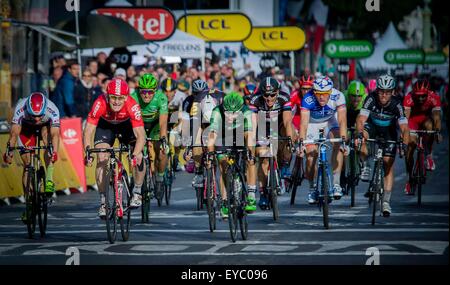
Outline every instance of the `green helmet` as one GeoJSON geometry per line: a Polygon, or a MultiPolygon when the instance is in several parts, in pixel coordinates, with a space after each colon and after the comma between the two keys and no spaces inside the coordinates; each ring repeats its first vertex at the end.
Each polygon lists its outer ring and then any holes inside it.
{"type": "Polygon", "coordinates": [[[231,92],[225,96],[223,102],[224,109],[225,111],[236,112],[241,110],[244,105],[244,100],[242,96],[238,93],[236,92],[231,92]]]}
{"type": "Polygon", "coordinates": [[[158,87],[158,80],[151,74],[144,74],[140,79],[138,85],[140,89],[149,89],[156,90],[158,87]]]}
{"type": "Polygon", "coordinates": [[[359,82],[361,81],[354,80],[349,84],[347,92],[348,95],[359,96],[363,96],[367,95],[366,93],[366,89],[363,83],[359,82]]]}

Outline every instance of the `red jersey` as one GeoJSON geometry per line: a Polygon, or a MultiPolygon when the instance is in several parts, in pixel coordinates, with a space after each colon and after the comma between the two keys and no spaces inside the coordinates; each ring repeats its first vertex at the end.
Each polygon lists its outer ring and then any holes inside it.
{"type": "Polygon", "coordinates": [[[94,103],[90,112],[87,118],[87,122],[96,126],[97,126],[100,119],[101,118],[112,124],[118,124],[127,120],[131,120],[132,127],[134,128],[144,126],[144,125],[139,104],[130,96],[127,97],[121,110],[115,113],[111,108],[108,102],[105,94],[101,94],[98,98],[94,103]]]}
{"type": "Polygon", "coordinates": [[[293,117],[293,121],[292,121],[296,129],[300,130],[300,123],[301,117],[300,112],[301,114],[301,103],[302,99],[301,96],[301,91],[299,90],[295,90],[291,92],[290,97],[290,102],[292,106],[293,117]]]}
{"type": "Polygon", "coordinates": [[[439,95],[432,91],[429,91],[428,94],[426,101],[422,104],[417,104],[413,99],[412,93],[411,92],[406,95],[404,99],[403,104],[405,109],[410,109],[411,113],[410,117],[421,116],[428,116],[430,115],[432,111],[437,111],[441,110],[441,104],[439,95]]]}

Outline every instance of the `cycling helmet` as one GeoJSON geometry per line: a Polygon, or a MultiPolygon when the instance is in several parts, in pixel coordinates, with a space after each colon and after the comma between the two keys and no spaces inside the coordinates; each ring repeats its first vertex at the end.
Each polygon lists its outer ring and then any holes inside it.
{"type": "Polygon", "coordinates": [[[299,81],[300,87],[311,87],[312,89],[314,82],[314,78],[312,76],[308,75],[306,76],[304,75],[299,81]]]}
{"type": "Polygon", "coordinates": [[[235,92],[231,92],[225,96],[223,100],[223,104],[224,108],[225,111],[236,112],[241,110],[244,105],[244,100],[242,96],[239,93],[235,92]]]}
{"type": "Polygon", "coordinates": [[[373,92],[376,88],[377,86],[376,79],[371,79],[369,82],[369,92],[373,92]]]}
{"type": "Polygon", "coordinates": [[[129,95],[129,87],[127,83],[124,80],[116,78],[116,79],[111,80],[108,85],[106,90],[108,95],[127,96],[129,95]]]}
{"type": "Polygon", "coordinates": [[[377,89],[384,90],[390,90],[394,89],[396,85],[395,80],[391,75],[385,74],[386,75],[381,75],[377,80],[377,89]]]}
{"type": "Polygon", "coordinates": [[[246,84],[243,90],[244,97],[245,96],[250,96],[255,94],[257,89],[256,85],[251,83],[247,83],[249,84],[246,84]]]}
{"type": "Polygon", "coordinates": [[[313,83],[313,88],[315,91],[322,92],[328,92],[332,90],[333,86],[333,82],[330,78],[326,76],[327,77],[320,77],[315,79],[313,83]]]}
{"type": "Polygon", "coordinates": [[[413,87],[413,94],[416,95],[424,95],[428,93],[430,86],[429,81],[425,79],[423,80],[417,80],[413,87]]]}
{"type": "Polygon", "coordinates": [[[266,94],[275,93],[279,91],[281,87],[280,83],[274,78],[272,77],[267,77],[263,79],[260,84],[260,89],[263,94],[266,94]]]}
{"type": "Polygon", "coordinates": [[[366,93],[366,89],[363,83],[359,82],[361,81],[354,80],[349,84],[347,92],[348,95],[357,96],[363,96],[367,95],[366,93]]]}
{"type": "Polygon", "coordinates": [[[47,99],[42,92],[34,92],[27,98],[26,107],[27,111],[30,115],[35,116],[41,116],[45,114],[47,103],[47,99]]]}
{"type": "Polygon", "coordinates": [[[141,89],[147,89],[156,90],[158,87],[158,81],[152,74],[148,74],[148,73],[142,76],[139,81],[138,86],[141,89]]]}
{"type": "Polygon", "coordinates": [[[161,82],[161,88],[163,91],[167,91],[167,92],[176,90],[177,88],[177,82],[171,78],[170,77],[165,79],[161,82]]]}
{"type": "Polygon", "coordinates": [[[195,93],[199,93],[203,91],[208,89],[207,83],[204,80],[198,79],[194,81],[193,80],[192,87],[192,92],[195,93]]]}

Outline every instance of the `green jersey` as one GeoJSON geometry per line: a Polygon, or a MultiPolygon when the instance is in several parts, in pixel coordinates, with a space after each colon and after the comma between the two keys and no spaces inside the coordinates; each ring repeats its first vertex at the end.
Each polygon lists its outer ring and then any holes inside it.
{"type": "Polygon", "coordinates": [[[141,107],[141,111],[144,123],[151,123],[158,122],[160,115],[168,114],[168,101],[166,96],[161,90],[157,90],[153,98],[149,103],[145,103],[142,99],[137,90],[131,95],[141,107]]]}

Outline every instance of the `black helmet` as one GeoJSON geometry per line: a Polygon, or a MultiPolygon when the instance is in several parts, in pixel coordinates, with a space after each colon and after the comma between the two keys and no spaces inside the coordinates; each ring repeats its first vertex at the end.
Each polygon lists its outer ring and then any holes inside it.
{"type": "Polygon", "coordinates": [[[281,87],[280,84],[275,78],[271,77],[266,77],[260,82],[260,86],[259,88],[263,94],[271,94],[275,93],[279,91],[281,87]]]}
{"type": "Polygon", "coordinates": [[[161,86],[162,91],[173,91],[177,89],[177,81],[176,81],[169,77],[170,78],[167,78],[162,81],[160,86],[161,86]]]}

